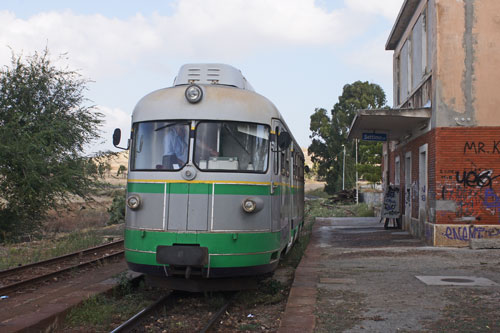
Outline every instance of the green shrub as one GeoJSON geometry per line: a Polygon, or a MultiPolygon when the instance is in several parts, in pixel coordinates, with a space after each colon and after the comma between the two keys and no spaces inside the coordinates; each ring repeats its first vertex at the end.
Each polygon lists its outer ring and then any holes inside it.
{"type": "Polygon", "coordinates": [[[125,219],[125,203],[126,205],[125,194],[121,191],[117,191],[114,195],[113,200],[111,206],[108,210],[109,216],[108,225],[123,223],[125,219]]]}

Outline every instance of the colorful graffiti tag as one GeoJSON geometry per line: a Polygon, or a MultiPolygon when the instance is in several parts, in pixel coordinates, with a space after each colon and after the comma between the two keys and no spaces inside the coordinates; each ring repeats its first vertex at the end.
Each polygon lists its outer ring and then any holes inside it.
{"type": "Polygon", "coordinates": [[[496,228],[489,228],[473,226],[465,226],[461,227],[449,226],[443,234],[443,236],[450,240],[463,241],[468,241],[472,239],[492,238],[500,236],[500,229],[496,228]]]}
{"type": "Polygon", "coordinates": [[[491,143],[483,142],[466,141],[463,146],[463,150],[464,158],[460,164],[453,161],[453,167],[440,169],[437,179],[438,191],[437,199],[455,203],[454,216],[448,212],[439,212],[438,216],[449,219],[446,223],[464,221],[474,221],[482,223],[500,223],[500,196],[496,193],[500,193],[500,174],[494,170],[493,166],[497,166],[498,155],[500,152],[500,141],[495,141],[491,143]],[[472,156],[485,155],[481,159],[469,158],[472,156]],[[461,166],[458,169],[457,164],[461,166]]]}

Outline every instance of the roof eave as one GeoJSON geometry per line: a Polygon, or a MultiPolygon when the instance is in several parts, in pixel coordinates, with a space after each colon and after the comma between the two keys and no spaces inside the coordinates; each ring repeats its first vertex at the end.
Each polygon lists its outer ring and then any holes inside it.
{"type": "Polygon", "coordinates": [[[417,7],[421,0],[405,0],[401,8],[397,18],[386,43],[385,50],[395,50],[411,19],[417,7]]]}

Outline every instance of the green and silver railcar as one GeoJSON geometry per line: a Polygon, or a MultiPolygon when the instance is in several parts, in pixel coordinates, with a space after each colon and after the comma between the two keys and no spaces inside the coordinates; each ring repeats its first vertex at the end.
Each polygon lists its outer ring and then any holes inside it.
{"type": "MultiPolygon", "coordinates": [[[[192,64],[182,66],[172,87],[152,92],[139,101],[133,112],[127,194],[125,241],[125,254],[127,263],[132,270],[145,273],[152,276],[194,278],[213,278],[258,275],[274,271],[281,256],[288,251],[297,237],[304,220],[304,155],[275,106],[266,98],[254,92],[239,70],[227,65],[217,64],[192,64]]],[[[115,146],[121,141],[118,129],[113,137],[115,146]]]]}

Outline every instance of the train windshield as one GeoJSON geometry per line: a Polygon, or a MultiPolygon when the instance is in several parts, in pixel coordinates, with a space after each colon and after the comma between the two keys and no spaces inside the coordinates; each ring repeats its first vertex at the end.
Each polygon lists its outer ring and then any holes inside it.
{"type": "Polygon", "coordinates": [[[182,168],[188,161],[189,145],[189,122],[174,122],[157,121],[151,122],[136,123],[133,127],[131,154],[131,170],[177,170],[182,168]]]}
{"type": "Polygon", "coordinates": [[[194,162],[200,170],[209,170],[257,172],[262,173],[267,171],[268,163],[269,137],[269,127],[265,125],[239,122],[199,122],[196,128],[196,137],[194,149],[194,162]]]}

